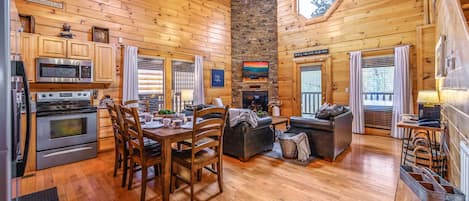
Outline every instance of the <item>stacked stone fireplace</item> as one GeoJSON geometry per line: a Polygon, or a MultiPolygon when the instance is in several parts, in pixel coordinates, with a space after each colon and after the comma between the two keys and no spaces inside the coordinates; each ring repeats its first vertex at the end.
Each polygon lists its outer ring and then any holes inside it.
{"type": "Polygon", "coordinates": [[[269,101],[278,100],[278,67],[277,62],[278,58],[277,27],[277,0],[258,0],[254,1],[236,0],[231,0],[231,14],[232,29],[231,27],[232,43],[232,106],[240,108],[249,108],[250,103],[245,103],[245,96],[252,96],[253,92],[257,96],[261,96],[262,100],[266,99],[262,105],[263,110],[267,111],[267,105],[269,101]],[[269,76],[267,82],[243,82],[243,61],[269,61],[269,76]]]}

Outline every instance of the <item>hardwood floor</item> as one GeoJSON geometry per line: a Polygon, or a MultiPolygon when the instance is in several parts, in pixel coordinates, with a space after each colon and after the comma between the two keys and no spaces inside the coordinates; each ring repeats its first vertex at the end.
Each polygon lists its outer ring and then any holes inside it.
{"type": "MultiPolygon", "coordinates": [[[[197,200],[236,201],[251,201],[255,200],[268,201],[276,200],[281,201],[338,201],[355,200],[389,201],[394,200],[394,195],[399,173],[400,141],[391,138],[366,135],[354,135],[352,147],[339,157],[337,161],[333,163],[318,159],[305,168],[301,166],[262,156],[258,156],[245,163],[228,156],[224,156],[224,192],[219,194],[215,176],[205,170],[202,182],[196,185],[195,191],[197,200]]],[[[37,171],[35,176],[21,179],[21,193],[25,194],[52,187],[57,186],[61,201],[73,201],[77,200],[104,201],[120,200],[127,201],[139,199],[140,185],[140,173],[135,176],[133,189],[129,191],[120,187],[121,177],[113,178],[113,152],[100,153],[98,158],[58,167],[37,171]]],[[[159,179],[148,182],[147,200],[161,200],[159,179]]],[[[189,200],[190,195],[188,186],[183,186],[171,195],[171,200],[189,200]]]]}

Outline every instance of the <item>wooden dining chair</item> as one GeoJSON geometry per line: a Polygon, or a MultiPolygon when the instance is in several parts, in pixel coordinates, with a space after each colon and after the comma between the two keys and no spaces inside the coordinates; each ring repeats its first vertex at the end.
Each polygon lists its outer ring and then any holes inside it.
{"type": "Polygon", "coordinates": [[[132,167],[132,171],[130,171],[129,182],[128,187],[129,191],[132,187],[132,183],[134,174],[133,168],[135,163],[141,166],[141,172],[142,177],[141,182],[141,201],[145,200],[146,187],[148,171],[148,168],[153,166],[155,174],[159,171],[162,160],[161,152],[161,148],[159,145],[159,149],[149,149],[145,147],[146,141],[147,141],[144,137],[140,121],[138,115],[138,108],[133,108],[121,107],[122,115],[123,116],[125,129],[128,136],[128,140],[130,167],[132,167]]]}
{"type": "Polygon", "coordinates": [[[121,114],[121,110],[120,105],[116,104],[107,104],[107,109],[109,113],[111,120],[114,134],[115,148],[115,156],[113,176],[116,177],[117,175],[117,171],[122,165],[120,164],[124,163],[123,166],[122,187],[125,187],[128,169],[128,156],[129,152],[127,148],[127,140],[128,138],[125,132],[124,122],[121,114]]]}
{"type": "Polygon", "coordinates": [[[149,100],[129,100],[124,102],[124,106],[130,106],[128,105],[138,104],[138,110],[141,112],[150,112],[150,107],[149,100]]]}
{"type": "Polygon", "coordinates": [[[198,122],[193,120],[193,126],[192,137],[190,145],[190,149],[177,150],[173,150],[173,161],[172,159],[173,166],[173,170],[171,182],[172,182],[171,187],[177,181],[182,181],[190,185],[191,200],[194,200],[194,185],[198,171],[204,168],[217,175],[219,188],[220,192],[223,192],[223,185],[222,152],[223,133],[227,116],[228,106],[224,108],[218,107],[207,108],[198,111],[194,111],[194,115],[193,119],[197,119],[197,117],[210,116],[212,117],[198,122]],[[188,169],[190,173],[190,177],[189,180],[177,174],[179,167],[188,169]],[[206,166],[216,164],[216,170],[215,170],[206,166]]]}

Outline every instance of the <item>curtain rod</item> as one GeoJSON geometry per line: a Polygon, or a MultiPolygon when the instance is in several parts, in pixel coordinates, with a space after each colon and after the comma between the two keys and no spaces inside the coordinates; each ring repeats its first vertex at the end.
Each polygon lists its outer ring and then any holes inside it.
{"type": "MultiPolygon", "coordinates": [[[[395,49],[393,48],[407,46],[411,47],[414,45],[410,44],[401,44],[399,45],[391,46],[387,47],[375,48],[366,49],[362,50],[356,50],[359,51],[364,52],[377,51],[391,49],[395,49]]],[[[349,55],[350,53],[351,52],[346,53],[349,55]]]]}
{"type": "MultiPolygon", "coordinates": [[[[176,52],[174,53],[168,52],[168,54],[182,54],[192,56],[197,56],[196,54],[192,54],[183,52],[176,52]]],[[[138,47],[136,46],[140,51],[140,49],[144,50],[155,51],[159,51],[155,49],[145,48],[138,47]]],[[[127,45],[121,44],[120,46],[121,48],[124,47],[129,46],[127,45]]],[[[208,56],[205,55],[199,55],[202,56],[205,58],[208,56]]]]}

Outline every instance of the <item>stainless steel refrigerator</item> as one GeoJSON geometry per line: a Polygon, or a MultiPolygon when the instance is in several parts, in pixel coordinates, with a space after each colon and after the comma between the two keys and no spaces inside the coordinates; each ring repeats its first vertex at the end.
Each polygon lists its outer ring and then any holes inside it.
{"type": "Polygon", "coordinates": [[[12,182],[16,181],[24,175],[28,152],[31,129],[31,111],[30,104],[29,89],[24,66],[21,60],[21,55],[18,54],[19,50],[14,48],[19,47],[19,25],[18,16],[13,16],[10,12],[10,0],[0,2],[0,85],[0,200],[12,200],[13,197],[17,197],[19,189],[19,182],[12,182]],[[26,113],[26,122],[21,121],[22,112],[26,113]],[[22,128],[25,128],[25,135],[21,136],[22,128]],[[13,37],[9,37],[11,33],[13,37]]]}

